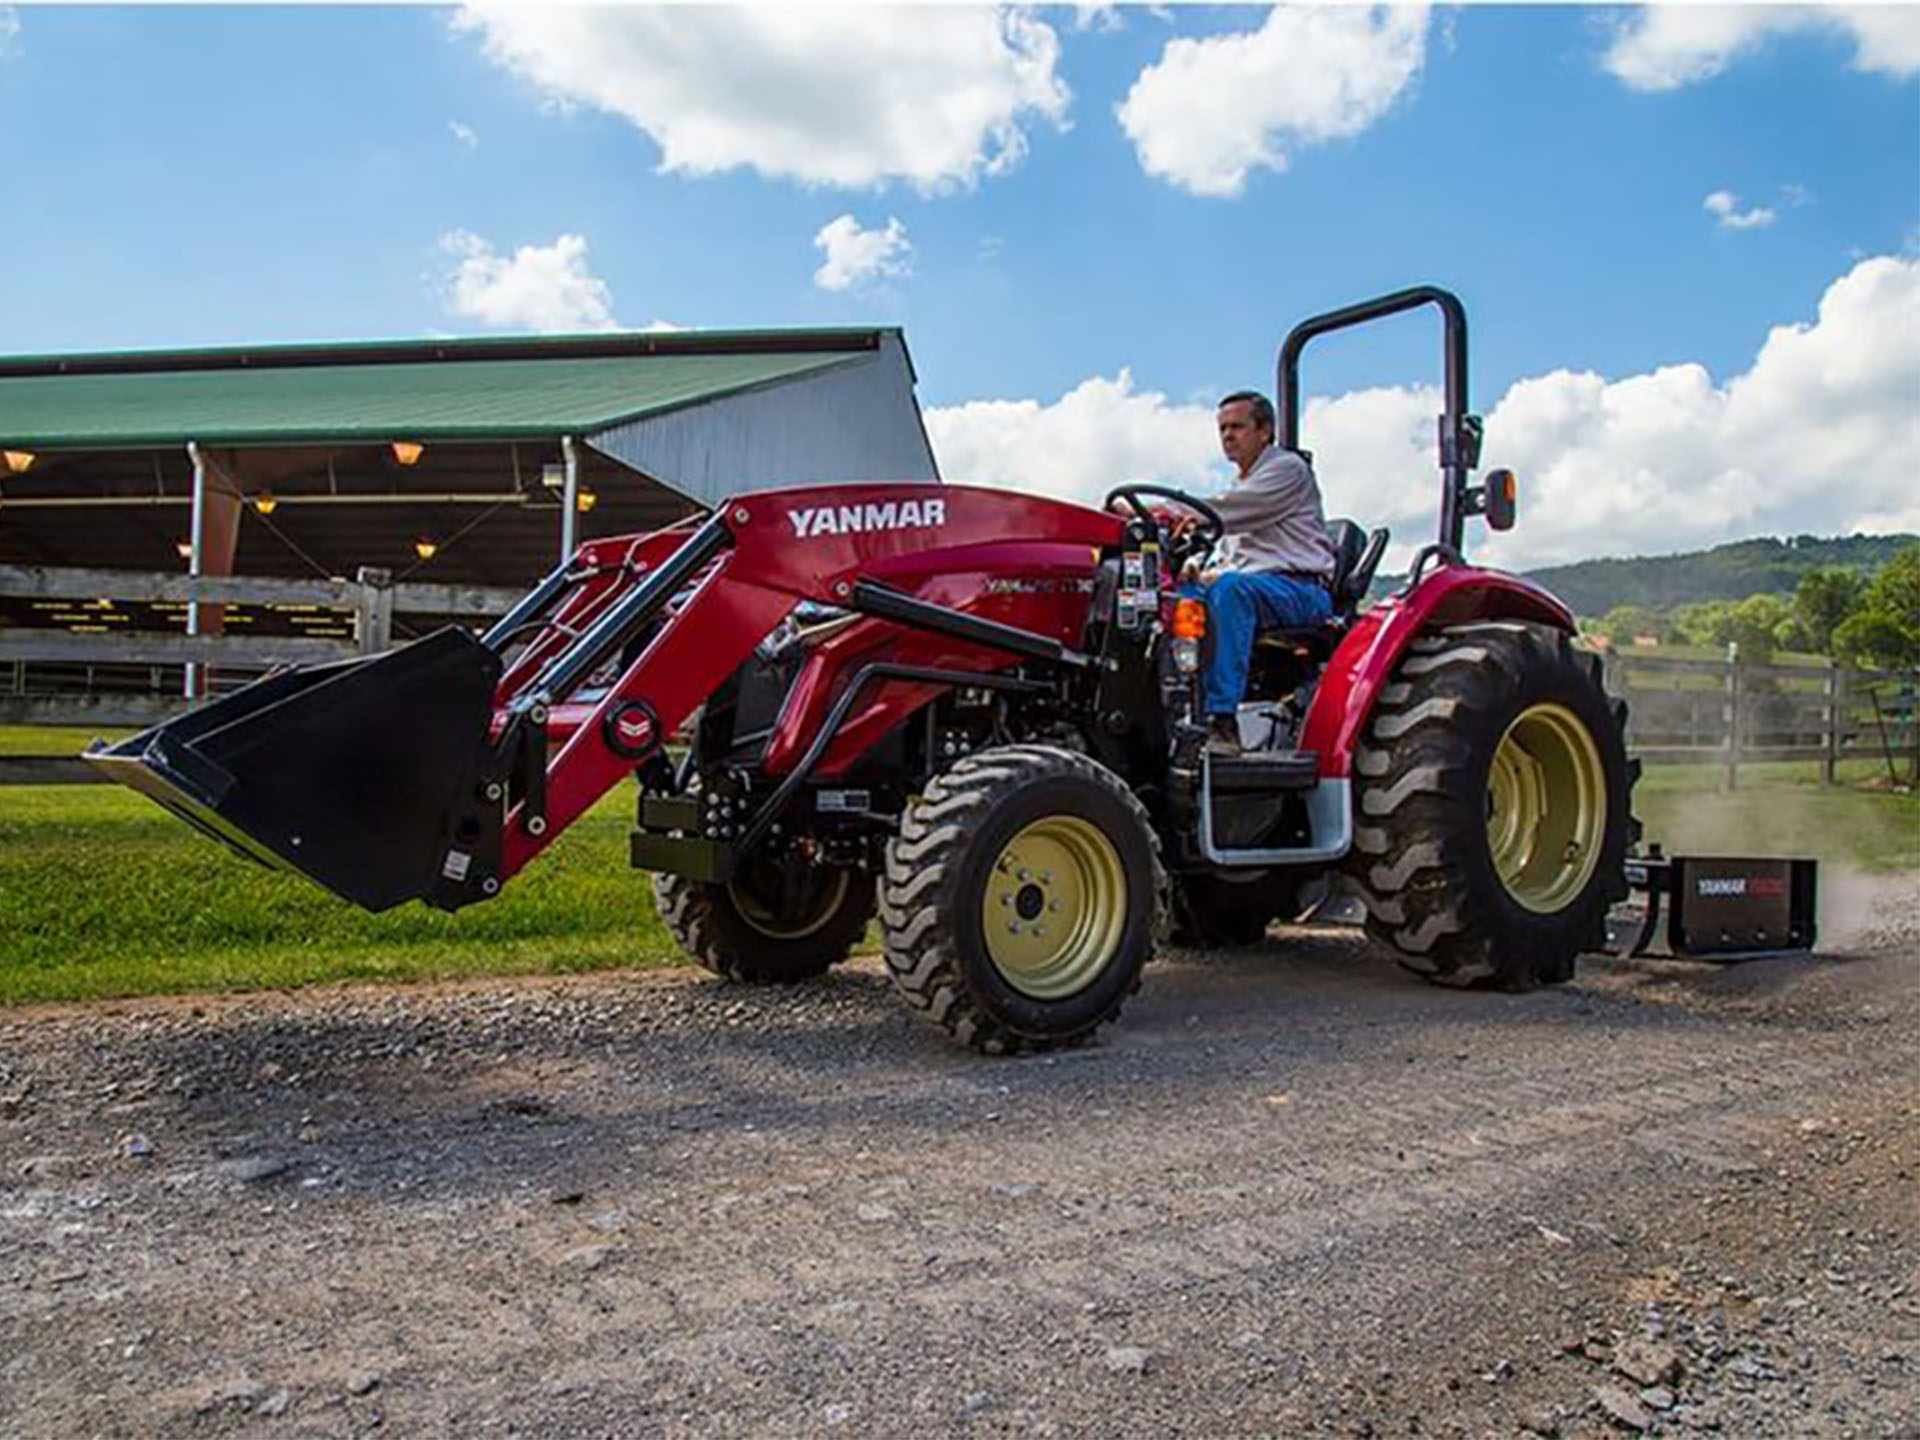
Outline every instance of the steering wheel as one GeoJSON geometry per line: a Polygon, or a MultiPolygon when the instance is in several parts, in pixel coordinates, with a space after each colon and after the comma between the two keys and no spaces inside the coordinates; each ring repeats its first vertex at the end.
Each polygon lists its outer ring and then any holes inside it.
{"type": "Polygon", "coordinates": [[[1142,522],[1161,529],[1162,521],[1144,502],[1144,496],[1170,501],[1194,514],[1200,522],[1189,534],[1177,540],[1162,534],[1176,575],[1187,559],[1206,560],[1226,532],[1226,525],[1219,513],[1205,501],[1180,490],[1149,484],[1132,484],[1115,488],[1106,496],[1105,507],[1110,509],[1116,500],[1123,501],[1142,522]]]}

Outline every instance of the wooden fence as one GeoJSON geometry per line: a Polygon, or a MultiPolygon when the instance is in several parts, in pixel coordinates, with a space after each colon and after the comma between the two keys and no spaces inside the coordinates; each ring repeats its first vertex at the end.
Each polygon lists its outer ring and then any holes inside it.
{"type": "MultiPolygon", "coordinates": [[[[292,580],[255,577],[196,578],[173,574],[0,565],[0,597],[79,604],[101,600],[165,605],[202,604],[287,607],[350,619],[349,637],[231,633],[190,635],[174,630],[126,628],[100,634],[24,626],[0,626],[0,725],[145,727],[181,713],[191,704],[178,680],[186,666],[201,668],[231,685],[273,668],[378,653],[394,644],[396,616],[411,615],[458,621],[486,619],[505,613],[522,592],[500,588],[393,582],[388,571],[363,567],[353,579],[292,580]]],[[[93,778],[78,760],[0,756],[0,783],[52,783],[93,778]]]]}
{"type": "MultiPolygon", "coordinates": [[[[0,596],[43,600],[294,606],[351,616],[351,639],[239,634],[195,635],[145,629],[86,635],[53,628],[0,627],[0,725],[149,726],[181,712],[190,702],[162,692],[162,680],[186,665],[205,666],[234,681],[282,664],[307,663],[380,652],[392,645],[397,614],[473,621],[503,614],[520,595],[507,589],[392,582],[387,571],[362,568],[354,580],[290,580],[249,577],[197,578],[166,574],[0,565],[0,596]],[[133,693],[112,693],[85,683],[57,686],[37,680],[41,675],[86,682],[95,668],[147,667],[133,693]]],[[[1629,649],[1606,656],[1606,686],[1629,703],[1629,748],[1647,762],[1721,764],[1728,787],[1737,784],[1740,765],[1779,760],[1817,761],[1830,784],[1842,759],[1877,759],[1893,774],[1920,782],[1920,725],[1916,724],[1916,674],[1851,670],[1820,665],[1747,664],[1732,658],[1682,658],[1629,649]]],[[[0,783],[53,783],[93,776],[78,760],[0,757],[0,783]]]]}
{"type": "Polygon", "coordinates": [[[1871,759],[1883,765],[1892,779],[1920,781],[1920,726],[1916,725],[1916,673],[1850,669],[1822,664],[1762,664],[1741,662],[1734,655],[1718,658],[1683,658],[1630,650],[1611,652],[1606,659],[1606,687],[1629,705],[1628,742],[1630,750],[1648,763],[1714,763],[1724,768],[1724,785],[1734,788],[1741,765],[1777,761],[1816,762],[1826,783],[1835,783],[1841,760],[1871,759]]]}

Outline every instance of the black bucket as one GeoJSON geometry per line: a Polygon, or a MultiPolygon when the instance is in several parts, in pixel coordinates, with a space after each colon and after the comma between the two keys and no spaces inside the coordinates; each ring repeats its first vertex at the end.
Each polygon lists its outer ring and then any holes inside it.
{"type": "Polygon", "coordinates": [[[300,872],[339,896],[375,912],[427,894],[442,871],[456,815],[470,809],[488,756],[493,697],[501,672],[499,657],[464,630],[452,626],[384,655],[283,671],[85,758],[108,777],[143,793],[252,861],[300,872]]]}

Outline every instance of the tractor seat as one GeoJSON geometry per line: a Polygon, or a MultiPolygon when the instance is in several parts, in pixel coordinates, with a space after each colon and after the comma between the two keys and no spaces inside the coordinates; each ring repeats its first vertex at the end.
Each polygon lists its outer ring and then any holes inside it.
{"type": "Polygon", "coordinates": [[[1327,525],[1335,550],[1335,568],[1329,584],[1333,602],[1331,617],[1320,625],[1262,630],[1256,638],[1256,647],[1287,651],[1307,650],[1317,660],[1326,660],[1356,616],[1388,543],[1389,533],[1386,527],[1367,533],[1356,522],[1338,518],[1327,525]]]}

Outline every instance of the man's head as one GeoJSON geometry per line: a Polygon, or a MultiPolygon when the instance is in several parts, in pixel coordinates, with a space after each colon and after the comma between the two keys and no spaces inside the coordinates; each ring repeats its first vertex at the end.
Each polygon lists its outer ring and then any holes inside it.
{"type": "Polygon", "coordinates": [[[1274,440],[1275,414],[1271,404],[1264,395],[1249,390],[1229,394],[1218,403],[1217,422],[1223,452],[1243,476],[1248,473],[1259,456],[1274,440]]]}

